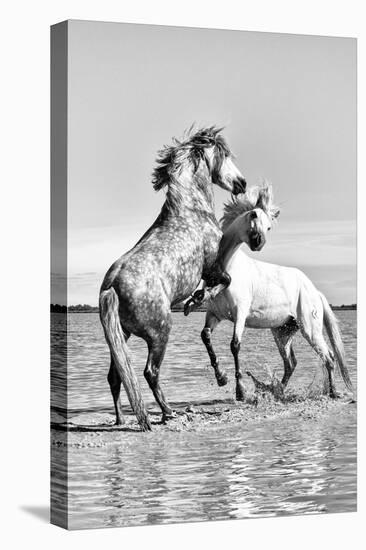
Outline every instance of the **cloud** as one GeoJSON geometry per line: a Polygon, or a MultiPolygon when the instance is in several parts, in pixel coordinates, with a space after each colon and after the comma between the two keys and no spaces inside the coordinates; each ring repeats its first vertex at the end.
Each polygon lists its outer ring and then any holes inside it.
{"type": "Polygon", "coordinates": [[[355,269],[356,263],[356,222],[352,220],[313,222],[304,222],[284,221],[280,219],[279,223],[275,226],[270,234],[266,245],[260,255],[248,251],[249,255],[259,260],[297,267],[319,265],[328,266],[329,271],[334,266],[344,265],[351,266],[355,269]]]}
{"type": "MultiPolygon", "coordinates": [[[[334,303],[356,302],[356,222],[352,220],[312,222],[281,221],[281,217],[279,223],[273,228],[266,245],[260,254],[252,252],[246,247],[247,254],[257,260],[297,267],[303,270],[320,290],[324,292],[330,301],[334,303]]],[[[132,247],[146,228],[133,226],[111,226],[73,230],[69,237],[68,272],[68,304],[83,303],[97,304],[99,289],[105,273],[111,264],[121,255],[132,247]]]]}

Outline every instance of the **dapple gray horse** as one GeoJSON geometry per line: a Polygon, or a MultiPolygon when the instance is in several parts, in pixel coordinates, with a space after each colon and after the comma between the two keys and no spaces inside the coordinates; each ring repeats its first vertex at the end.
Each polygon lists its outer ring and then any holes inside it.
{"type": "Polygon", "coordinates": [[[102,284],[100,294],[100,316],[111,355],[111,362],[108,378],[114,402],[117,424],[122,424],[120,389],[122,382],[142,430],[150,430],[151,426],[136,378],[128,357],[127,340],[131,333],[139,336],[147,342],[148,354],[144,375],[163,414],[163,422],[174,415],[162,391],[159,382],[159,370],[164,357],[172,324],[171,306],[184,300],[192,294],[201,279],[208,276],[216,255],[221,232],[214,213],[213,183],[234,194],[245,192],[246,182],[233,161],[232,154],[219,129],[209,127],[192,134],[182,141],[174,140],[174,145],[160,151],[153,177],[153,185],[156,190],[166,188],[166,200],[156,221],[131,250],[119,258],[109,269],[102,284]]]}

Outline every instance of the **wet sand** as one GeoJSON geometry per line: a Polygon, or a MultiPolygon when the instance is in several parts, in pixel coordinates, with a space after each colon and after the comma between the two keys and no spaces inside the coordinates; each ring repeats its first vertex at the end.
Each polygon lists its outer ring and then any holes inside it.
{"type": "Polygon", "coordinates": [[[242,424],[247,433],[258,424],[286,419],[294,420],[294,426],[298,423],[310,422],[327,424],[328,420],[335,415],[348,416],[354,420],[356,416],[356,403],[350,395],[345,393],[340,398],[335,400],[323,395],[311,397],[294,393],[287,396],[285,402],[277,401],[270,395],[266,395],[258,397],[250,396],[247,403],[241,403],[231,399],[202,406],[185,406],[175,409],[176,417],[163,424],[159,410],[149,410],[152,426],[152,431],[145,434],[141,431],[133,414],[124,415],[125,424],[117,427],[114,423],[114,415],[107,413],[95,413],[83,414],[73,417],[71,422],[52,423],[52,444],[59,446],[67,445],[73,447],[99,447],[107,445],[120,444],[128,440],[129,436],[139,434],[150,437],[167,432],[202,432],[221,427],[227,424],[233,427],[242,424]]]}

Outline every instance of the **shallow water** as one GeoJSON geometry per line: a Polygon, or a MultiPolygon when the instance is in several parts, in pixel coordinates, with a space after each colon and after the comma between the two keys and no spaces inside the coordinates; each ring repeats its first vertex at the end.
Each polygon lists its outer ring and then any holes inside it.
{"type": "MultiPolygon", "coordinates": [[[[257,422],[217,425],[201,432],[119,433],[115,443],[100,447],[68,447],[69,528],[118,526],[306,513],[352,511],[356,510],[356,415],[352,406],[340,408],[340,414],[325,416],[323,420],[300,421],[290,418],[266,419],[257,422]]],[[[234,394],[233,364],[229,348],[232,326],[229,322],[221,324],[214,335],[214,345],[222,364],[228,371],[230,383],[222,389],[217,386],[199,335],[205,315],[197,312],[187,318],[176,312],[170,344],[161,371],[162,385],[170,402],[178,406],[187,403],[198,405],[231,399],[234,394]]],[[[83,413],[107,413],[113,411],[106,375],[108,370],[109,356],[97,314],[71,314],[68,318],[69,328],[68,421],[83,413]]],[[[241,353],[242,363],[263,381],[267,375],[267,368],[275,370],[281,376],[282,364],[270,331],[246,330],[241,353]]],[[[320,367],[314,351],[298,336],[293,345],[299,362],[289,388],[303,388],[310,384],[320,367]]],[[[356,311],[335,312],[340,320],[351,378],[356,382],[356,311]]],[[[149,410],[158,411],[142,374],[147,352],[141,340],[131,337],[129,344],[149,410]]],[[[53,396],[53,419],[59,420],[67,414],[62,408],[62,400],[53,396]]],[[[53,485],[56,495],[62,481],[62,468],[55,465],[53,485]]],[[[55,360],[55,386],[62,382],[63,376],[55,360]]],[[[54,313],[52,320],[54,330],[59,329],[63,317],[54,313]]],[[[62,460],[63,448],[54,450],[54,461],[62,460]]],[[[125,411],[130,411],[124,398],[125,411]]]]}

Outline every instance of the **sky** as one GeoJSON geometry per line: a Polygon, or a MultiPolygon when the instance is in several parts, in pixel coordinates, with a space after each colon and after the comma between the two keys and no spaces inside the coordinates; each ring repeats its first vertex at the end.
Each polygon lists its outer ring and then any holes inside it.
{"type": "MultiPolygon", "coordinates": [[[[212,125],[225,126],[224,135],[236,156],[236,163],[250,186],[266,178],[272,182],[276,201],[281,209],[281,215],[263,250],[254,256],[258,259],[301,268],[333,304],[356,303],[356,43],[355,39],[110,23],[70,21],[68,34],[68,304],[97,304],[100,284],[109,266],[135,243],[156,218],[164,201],[164,193],[152,190],[151,178],[157,151],[174,136],[179,137],[194,122],[199,126],[212,125]]],[[[219,217],[228,193],[215,187],[216,212],[219,217]]]]}

